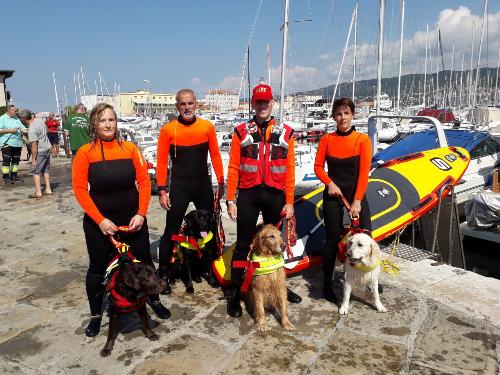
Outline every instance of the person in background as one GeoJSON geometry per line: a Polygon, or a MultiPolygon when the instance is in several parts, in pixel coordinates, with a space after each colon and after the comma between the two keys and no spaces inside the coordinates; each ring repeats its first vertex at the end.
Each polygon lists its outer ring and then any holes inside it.
{"type": "Polygon", "coordinates": [[[12,184],[24,181],[18,177],[18,172],[23,142],[23,133],[26,134],[27,130],[17,117],[16,114],[18,109],[13,105],[8,105],[6,113],[0,116],[0,146],[2,154],[2,173],[4,184],[12,184]]]}
{"type": "MultiPolygon", "coordinates": [[[[255,111],[255,115],[249,123],[243,123],[236,127],[232,139],[228,172],[227,195],[227,207],[228,215],[233,221],[237,221],[237,239],[232,262],[246,259],[249,252],[252,239],[255,233],[258,218],[261,211],[264,223],[276,225],[280,220],[282,212],[286,213],[286,218],[291,218],[294,213],[294,205],[295,169],[293,129],[284,123],[278,124],[271,115],[274,102],[271,87],[264,84],[259,84],[253,89],[252,100],[252,106],[255,111]],[[236,190],[239,194],[236,200],[236,190]]],[[[242,282],[243,270],[232,266],[231,273],[232,285],[229,290],[228,296],[227,313],[233,317],[240,317],[242,313],[239,290],[242,282]]],[[[287,300],[295,304],[301,302],[301,297],[287,289],[287,300]]]]}
{"type": "Polygon", "coordinates": [[[352,124],[355,111],[354,103],[348,98],[339,98],[334,101],[332,115],[337,125],[336,132],[325,135],[321,138],[315,160],[314,169],[316,175],[325,185],[323,196],[323,213],[325,224],[326,239],[323,254],[324,298],[330,302],[337,304],[337,299],[333,289],[334,266],[338,250],[338,245],[343,227],[343,218],[344,206],[339,196],[343,195],[350,204],[349,216],[352,218],[359,217],[361,228],[371,231],[371,218],[369,206],[365,195],[368,184],[369,174],[372,157],[372,149],[370,140],[367,135],[356,131],[352,124]],[[328,172],[324,170],[325,161],[328,166],[328,172]]]}
{"type": "Polygon", "coordinates": [[[28,141],[31,145],[32,157],[30,172],[33,176],[35,191],[29,195],[29,198],[42,198],[43,195],[52,195],[53,193],[51,189],[49,172],[51,145],[47,135],[47,129],[43,120],[36,118],[30,110],[26,109],[21,109],[17,112],[22,123],[28,127],[28,141]],[[41,175],[43,175],[45,186],[45,190],[42,195],[41,182],[41,175]]]}
{"type": "Polygon", "coordinates": [[[49,116],[45,122],[47,129],[47,133],[51,146],[51,150],[52,156],[57,157],[59,156],[59,136],[58,132],[59,128],[59,121],[55,117],[54,113],[50,112],[49,116]]]}
{"type": "Polygon", "coordinates": [[[81,102],[75,106],[76,113],[67,117],[65,122],[63,126],[65,133],[65,137],[69,137],[70,147],[73,160],[79,148],[90,141],[89,130],[89,121],[88,117],[86,113],[86,108],[81,102]]]}
{"type": "MultiPolygon", "coordinates": [[[[108,237],[118,232],[118,226],[128,226],[128,232],[121,233],[120,240],[129,245],[134,256],[142,262],[154,267],[150,253],[149,235],[146,217],[150,201],[151,187],[145,160],[135,144],[120,139],[118,130],[116,113],[111,105],[99,102],[91,111],[89,133],[92,141],[82,146],[73,160],[72,173],[73,192],[77,200],[85,212],[83,226],[89,257],[89,266],[86,278],[86,288],[90,309],[91,319],[84,333],[89,337],[95,336],[100,332],[104,287],[103,283],[105,272],[109,262],[118,253],[108,237]]],[[[170,311],[160,303],[159,295],[149,296],[148,303],[159,318],[167,320],[170,316],[170,311]]]]}

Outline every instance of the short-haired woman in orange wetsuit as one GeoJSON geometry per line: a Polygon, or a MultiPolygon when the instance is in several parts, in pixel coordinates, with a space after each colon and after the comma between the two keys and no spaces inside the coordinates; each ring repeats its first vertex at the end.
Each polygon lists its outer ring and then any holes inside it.
{"type": "MultiPolygon", "coordinates": [[[[75,156],[72,168],[73,191],[77,200],[85,212],[83,226],[89,257],[89,266],[86,278],[86,289],[90,307],[91,319],[85,332],[88,337],[96,336],[100,331],[102,304],[104,288],[103,284],[104,274],[110,260],[117,254],[117,250],[111,243],[109,236],[115,234],[119,226],[128,226],[130,232],[122,235],[121,240],[131,246],[131,250],[137,259],[154,267],[150,254],[149,236],[146,217],[151,193],[151,186],[145,161],[138,149],[133,143],[121,140],[118,133],[116,114],[112,106],[101,102],[93,108],[90,114],[89,132],[91,137],[91,142],[81,147],[75,156]]],[[[148,303],[160,319],[170,318],[170,312],[160,303],[159,295],[149,297],[148,303]]]]}
{"type": "Polygon", "coordinates": [[[341,98],[334,101],[332,115],[337,125],[337,130],[333,133],[327,134],[322,137],[319,144],[314,166],[314,170],[319,179],[326,185],[323,196],[323,214],[325,222],[326,240],[323,253],[324,259],[323,267],[324,279],[324,297],[329,301],[336,304],[337,300],[332,287],[335,260],[338,252],[338,244],[343,226],[343,204],[338,195],[343,194],[350,203],[351,207],[349,214],[351,218],[359,216],[361,228],[371,231],[370,210],[365,195],[367,187],[372,155],[371,143],[367,135],[357,132],[352,125],[352,121],[355,111],[355,106],[351,99],[341,98]],[[328,172],[324,170],[325,161],[328,166],[328,172]]]}

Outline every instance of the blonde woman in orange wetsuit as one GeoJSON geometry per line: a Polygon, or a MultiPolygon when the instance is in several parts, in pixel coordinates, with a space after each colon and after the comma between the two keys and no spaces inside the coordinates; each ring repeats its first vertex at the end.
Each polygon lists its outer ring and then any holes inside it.
{"type": "Polygon", "coordinates": [[[351,207],[349,213],[351,218],[359,216],[361,228],[371,231],[370,209],[365,194],[367,188],[372,155],[371,143],[367,135],[357,132],[352,125],[352,121],[355,111],[355,106],[351,99],[341,98],[334,101],[332,115],[337,125],[337,130],[333,133],[327,134],[322,137],[319,144],[314,166],[314,170],[317,176],[325,185],[323,197],[323,214],[325,222],[326,241],[323,253],[324,259],[323,267],[324,279],[324,297],[329,301],[336,304],[337,300],[332,287],[335,260],[338,252],[338,244],[343,226],[343,204],[338,195],[343,194],[350,203],[351,207]],[[325,161],[328,166],[328,172],[324,170],[325,161]]]}
{"type": "MultiPolygon", "coordinates": [[[[168,211],[165,228],[159,244],[159,276],[168,282],[169,277],[169,266],[174,244],[170,237],[174,234],[178,234],[189,203],[193,202],[196,208],[214,213],[214,198],[208,169],[207,158],[209,152],[219,186],[219,198],[222,194],[224,189],[224,182],[223,167],[214,126],[208,121],[196,116],[197,101],[194,92],[189,89],[183,89],[176,94],[176,106],[179,113],[178,118],[163,126],[160,132],[157,149],[157,181],[160,205],[168,211]],[[169,184],[167,178],[169,158],[171,162],[169,184]]],[[[203,259],[204,267],[202,275],[212,287],[217,287],[218,283],[213,276],[210,264],[210,259],[203,259]]],[[[215,241],[211,240],[207,245],[210,252],[209,258],[216,257],[215,241]]],[[[167,282],[166,294],[170,293],[170,287],[167,282]]]]}
{"type": "MultiPolygon", "coordinates": [[[[149,236],[146,217],[150,200],[151,188],[146,162],[135,144],[119,139],[116,114],[112,106],[101,102],[93,108],[90,114],[89,132],[91,136],[91,142],[81,147],[76,154],[72,167],[72,181],[75,197],[85,212],[83,226],[89,257],[89,266],[86,278],[86,289],[90,307],[91,319],[85,331],[88,338],[97,335],[100,330],[102,305],[104,288],[103,283],[105,271],[111,259],[117,254],[117,250],[111,243],[109,236],[115,234],[119,226],[128,226],[130,232],[122,235],[121,240],[130,245],[133,253],[137,259],[154,267],[150,254],[149,236]]],[[[167,319],[171,316],[169,310],[162,305],[158,295],[149,297],[148,303],[160,319],[167,319]]]]}

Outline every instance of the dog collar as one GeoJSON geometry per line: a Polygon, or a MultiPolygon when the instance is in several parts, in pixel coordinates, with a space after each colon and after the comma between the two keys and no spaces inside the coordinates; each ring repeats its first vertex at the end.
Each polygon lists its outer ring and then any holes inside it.
{"type": "Polygon", "coordinates": [[[111,299],[113,303],[113,307],[120,313],[129,313],[137,310],[143,306],[146,302],[146,297],[141,298],[136,301],[131,301],[127,299],[121,295],[117,292],[116,287],[117,279],[119,272],[113,273],[113,275],[109,283],[106,288],[106,289],[110,294],[111,299]]]}
{"type": "Polygon", "coordinates": [[[358,270],[366,273],[372,271],[378,267],[380,266],[380,260],[377,260],[375,263],[370,266],[364,265],[365,264],[360,264],[349,262],[352,267],[358,270]]]}
{"type": "Polygon", "coordinates": [[[179,245],[186,248],[193,250],[198,250],[204,248],[207,243],[212,240],[213,236],[212,230],[211,232],[210,230],[205,237],[197,240],[194,237],[178,235],[172,235],[172,240],[177,241],[178,241],[179,245]]]}

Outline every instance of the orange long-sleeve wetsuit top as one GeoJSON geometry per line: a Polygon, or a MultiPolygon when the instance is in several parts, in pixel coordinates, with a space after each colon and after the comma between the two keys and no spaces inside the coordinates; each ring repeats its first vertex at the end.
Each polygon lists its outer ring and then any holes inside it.
{"type": "Polygon", "coordinates": [[[74,158],[72,169],[72,182],[74,195],[86,214],[98,225],[106,217],[118,225],[128,225],[132,217],[137,214],[146,217],[151,194],[151,185],[145,160],[135,144],[125,141],[119,142],[115,140],[109,142],[98,140],[94,143],[90,143],[81,147],[74,158]]]}
{"type": "Polygon", "coordinates": [[[211,122],[197,117],[193,123],[186,123],[180,117],[163,126],[160,132],[157,149],[157,167],[156,174],[158,189],[163,189],[167,190],[168,161],[170,156],[172,163],[170,182],[172,184],[187,184],[191,185],[196,184],[210,183],[208,174],[207,157],[209,152],[214,170],[219,184],[224,184],[223,165],[217,141],[215,129],[211,122]]]}
{"type": "Polygon", "coordinates": [[[356,199],[361,200],[364,196],[367,188],[372,157],[372,149],[370,140],[367,135],[357,132],[352,128],[344,133],[337,131],[323,136],[320,141],[315,160],[314,171],[318,178],[326,185],[333,181],[341,190],[344,195],[349,199],[356,199]],[[328,173],[326,172],[324,166],[326,161],[328,165],[328,173]]]}
{"type": "MultiPolygon", "coordinates": [[[[237,190],[239,181],[240,160],[241,152],[241,140],[236,131],[233,135],[232,139],[228,169],[227,188],[227,200],[235,200],[237,190]]],[[[285,184],[285,204],[293,204],[294,200],[295,182],[295,159],[294,152],[295,142],[294,137],[290,137],[288,144],[288,150],[286,168],[284,186],[285,184]]],[[[266,128],[266,142],[268,142],[272,131],[272,127],[274,124],[274,120],[270,120],[268,125],[266,128]]],[[[260,132],[260,125],[257,130],[260,132]]]]}

